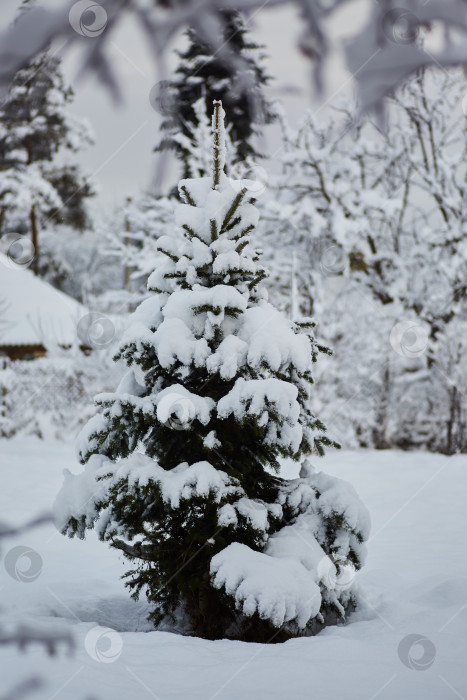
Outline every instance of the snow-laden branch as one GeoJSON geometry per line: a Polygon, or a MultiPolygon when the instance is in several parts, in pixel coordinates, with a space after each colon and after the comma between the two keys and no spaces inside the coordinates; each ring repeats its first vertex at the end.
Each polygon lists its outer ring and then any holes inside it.
{"type": "Polygon", "coordinates": [[[395,1],[375,4],[367,25],[363,29],[349,44],[346,51],[348,67],[355,76],[358,84],[362,111],[378,108],[383,98],[389,94],[410,75],[422,68],[434,66],[447,68],[467,64],[467,37],[455,40],[450,33],[454,29],[458,35],[467,33],[467,6],[463,0],[431,0],[430,4],[424,0],[395,1]],[[441,24],[444,30],[444,44],[441,50],[435,55],[416,40],[421,27],[431,27],[441,24]]]}
{"type": "MultiPolygon", "coordinates": [[[[188,27],[194,29],[200,37],[233,72],[244,77],[243,89],[247,92],[251,76],[241,58],[234,54],[224,39],[224,19],[219,10],[251,12],[274,6],[292,5],[291,0],[211,0],[174,0],[169,3],[158,0],[148,3],[141,0],[102,0],[98,3],[69,0],[63,7],[52,10],[37,5],[22,14],[12,26],[0,34],[0,86],[5,88],[16,71],[56,39],[63,42],[67,50],[78,43],[81,56],[81,74],[92,71],[116,98],[120,98],[120,79],[107,51],[111,36],[118,24],[131,15],[135,18],[152,51],[160,77],[164,78],[164,55],[176,35],[188,27]]],[[[467,7],[462,0],[389,0],[375,4],[369,1],[370,16],[365,27],[351,38],[345,51],[347,64],[358,85],[362,109],[380,109],[383,100],[407,77],[422,67],[463,65],[467,62],[467,7]],[[423,47],[417,40],[420,27],[442,27],[443,46],[435,55],[423,47]]],[[[332,33],[333,23],[329,21],[340,7],[351,4],[353,0],[295,0],[302,18],[303,30],[297,42],[297,49],[313,61],[315,86],[321,88],[323,64],[334,44],[332,33]]]]}
{"type": "Polygon", "coordinates": [[[22,534],[41,525],[53,522],[53,516],[47,513],[35,518],[27,523],[20,526],[11,526],[4,523],[0,522],[0,539],[10,537],[14,537],[22,534]]]}

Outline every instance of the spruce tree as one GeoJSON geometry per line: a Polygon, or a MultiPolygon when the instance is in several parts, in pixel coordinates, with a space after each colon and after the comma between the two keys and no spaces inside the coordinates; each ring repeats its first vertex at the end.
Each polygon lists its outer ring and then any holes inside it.
{"type": "Polygon", "coordinates": [[[330,444],[324,426],[309,408],[313,364],[320,350],[313,338],[311,321],[292,322],[269,304],[262,282],[267,274],[251,241],[258,217],[245,180],[242,189],[224,173],[225,139],[222,105],[216,102],[213,123],[213,156],[210,176],[180,181],[181,202],[176,209],[176,224],[184,231],[184,239],[163,235],[158,246],[166,260],[147,280],[152,296],[142,302],[116,356],[130,366],[116,392],[97,396],[98,414],[86,425],[77,443],[84,470],[78,477],[68,473],[56,506],[57,525],[65,535],[83,537],[87,528],[95,528],[101,539],[122,552],[131,563],[126,582],[136,597],[143,588],[153,607],[151,617],[156,624],[169,616],[185,621],[184,631],[210,639],[224,637],[261,641],[275,641],[318,631],[324,625],[344,618],[357,602],[347,577],[361,566],[368,529],[367,514],[351,487],[314,470],[305,456],[330,444]],[[287,482],[278,475],[282,457],[298,461],[301,477],[287,482]]]}
{"type": "Polygon", "coordinates": [[[221,100],[227,112],[227,125],[235,150],[233,162],[243,162],[260,157],[254,145],[254,138],[263,125],[275,120],[275,111],[262,92],[270,79],[262,65],[263,60],[262,47],[248,39],[244,21],[238,12],[219,10],[219,16],[223,26],[222,51],[215,51],[212,45],[200,38],[192,28],[187,33],[189,44],[185,51],[177,52],[180,62],[172,79],[164,84],[166,110],[161,127],[164,135],[157,147],[157,151],[173,150],[183,165],[183,178],[190,178],[190,149],[174,136],[181,133],[189,140],[200,119],[194,106],[202,96],[210,106],[214,100],[221,100]],[[227,62],[222,52],[227,52],[231,60],[227,62]]]}
{"type": "MultiPolygon", "coordinates": [[[[37,272],[39,268],[39,228],[49,221],[56,224],[66,224],[80,231],[89,223],[85,202],[93,193],[91,185],[69,156],[91,141],[90,133],[85,123],[69,115],[66,110],[73,97],[72,88],[66,87],[60,67],[60,59],[46,51],[40,54],[15,74],[5,99],[0,106],[0,235],[12,230],[29,231],[35,251],[33,269],[37,272]]],[[[29,3],[25,3],[24,12],[29,8],[29,3]]]]}

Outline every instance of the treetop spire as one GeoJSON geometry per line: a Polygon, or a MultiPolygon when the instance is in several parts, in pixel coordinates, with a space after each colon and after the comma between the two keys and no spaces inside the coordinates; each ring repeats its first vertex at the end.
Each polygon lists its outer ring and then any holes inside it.
{"type": "Polygon", "coordinates": [[[213,189],[217,189],[220,182],[220,175],[224,172],[226,159],[225,115],[225,112],[222,106],[222,101],[218,100],[213,101],[214,108],[212,121],[213,143],[213,189]]]}

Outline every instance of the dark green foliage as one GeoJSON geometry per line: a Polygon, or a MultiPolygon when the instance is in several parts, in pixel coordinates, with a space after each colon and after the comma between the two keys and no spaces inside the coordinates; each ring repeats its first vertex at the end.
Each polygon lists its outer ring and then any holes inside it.
{"type": "Polygon", "coordinates": [[[183,178],[191,177],[187,162],[188,151],[171,137],[178,131],[191,138],[190,126],[198,124],[193,106],[198,99],[205,96],[207,106],[219,99],[226,110],[227,118],[226,125],[230,130],[230,136],[237,149],[233,162],[240,162],[261,157],[253,145],[255,135],[263,126],[275,120],[275,113],[263,93],[262,88],[268,84],[269,78],[261,64],[263,56],[259,54],[261,47],[247,38],[247,30],[240,14],[232,11],[218,11],[224,26],[223,49],[233,54],[236,59],[241,58],[240,64],[232,74],[234,61],[227,64],[221,53],[199,38],[192,29],[187,32],[189,46],[185,51],[179,52],[180,62],[173,78],[168,84],[175,104],[174,113],[166,116],[161,127],[165,134],[155,150],[173,150],[183,165],[183,178]],[[250,82],[244,80],[247,75],[250,82]]]}

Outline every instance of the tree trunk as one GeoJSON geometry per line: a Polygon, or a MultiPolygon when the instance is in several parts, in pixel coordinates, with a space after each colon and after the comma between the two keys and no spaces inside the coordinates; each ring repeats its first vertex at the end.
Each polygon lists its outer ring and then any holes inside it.
{"type": "Polygon", "coordinates": [[[38,230],[36,214],[34,206],[31,207],[30,216],[31,238],[33,259],[32,261],[31,268],[36,276],[38,274],[39,262],[38,230]]]}
{"type": "MultiPolygon", "coordinates": [[[[124,288],[130,295],[132,288],[131,281],[131,277],[132,269],[128,263],[128,259],[125,255],[124,266],[124,288]]],[[[125,232],[129,235],[131,232],[131,225],[130,220],[128,214],[125,219],[125,232]]],[[[130,236],[126,235],[124,239],[125,252],[132,243],[132,240],[130,236]]],[[[127,306],[127,310],[130,314],[134,310],[133,305],[129,300],[127,306]]],[[[128,205],[131,201],[131,199],[127,198],[128,205]]]]}
{"type": "Polygon", "coordinates": [[[388,411],[391,387],[391,379],[389,366],[389,362],[384,369],[382,387],[375,419],[375,425],[373,431],[373,441],[375,449],[388,449],[390,445],[387,434],[388,411]]]}
{"type": "Polygon", "coordinates": [[[453,454],[459,451],[463,451],[463,431],[462,420],[461,397],[456,387],[452,387],[450,394],[449,418],[447,424],[447,439],[446,450],[447,454],[453,454]]]}
{"type": "Polygon", "coordinates": [[[194,605],[190,611],[194,634],[205,639],[215,640],[222,638],[225,633],[225,621],[226,611],[222,609],[219,592],[212,588],[208,582],[203,581],[199,587],[194,593],[193,599],[194,605]]]}

